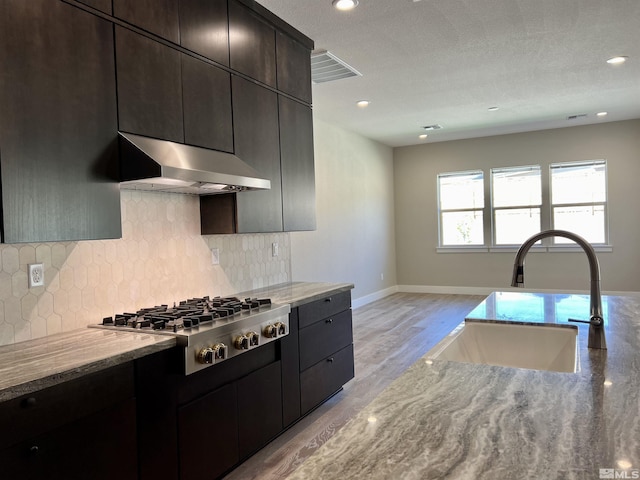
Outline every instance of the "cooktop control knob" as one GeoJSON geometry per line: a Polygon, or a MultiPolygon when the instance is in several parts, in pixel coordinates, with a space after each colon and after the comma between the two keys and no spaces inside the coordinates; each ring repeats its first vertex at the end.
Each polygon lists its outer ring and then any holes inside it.
{"type": "Polygon", "coordinates": [[[241,350],[248,350],[249,348],[249,338],[245,335],[241,335],[237,337],[236,337],[234,341],[234,345],[236,349],[241,350]]]}
{"type": "Polygon", "coordinates": [[[274,326],[277,328],[277,336],[286,335],[286,325],[281,322],[276,322],[274,326]]]}
{"type": "Polygon", "coordinates": [[[257,332],[253,331],[246,333],[246,335],[249,339],[249,343],[250,347],[254,347],[259,345],[259,342],[260,336],[257,332]]]}
{"type": "Polygon", "coordinates": [[[202,349],[198,352],[197,357],[198,362],[202,363],[203,364],[213,364],[215,360],[215,356],[214,349],[209,347],[207,347],[202,349]]]}
{"type": "Polygon", "coordinates": [[[227,358],[227,346],[223,343],[218,343],[213,346],[212,349],[214,353],[214,356],[215,360],[222,360],[227,358]]]}
{"type": "Polygon", "coordinates": [[[274,326],[273,324],[269,324],[263,328],[263,333],[267,338],[276,338],[278,335],[278,329],[275,324],[274,326]]]}

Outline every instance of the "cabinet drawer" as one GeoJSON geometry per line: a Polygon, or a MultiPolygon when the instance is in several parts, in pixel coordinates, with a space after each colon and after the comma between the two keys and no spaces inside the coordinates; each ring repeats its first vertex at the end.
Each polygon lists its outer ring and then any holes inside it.
{"type": "Polygon", "coordinates": [[[348,309],[351,307],[351,292],[347,291],[333,295],[324,298],[298,307],[299,311],[299,328],[301,329],[323,319],[348,309]]]}
{"type": "Polygon", "coordinates": [[[354,377],[354,368],[353,345],[350,345],[301,373],[300,379],[301,383],[301,406],[302,414],[306,413],[331,395],[336,392],[348,381],[354,377]]]}
{"type": "Polygon", "coordinates": [[[128,363],[41,390],[0,404],[0,448],[9,446],[103,409],[123,400],[134,397],[133,363],[128,363]]]}
{"type": "Polygon", "coordinates": [[[338,314],[327,318],[299,331],[300,365],[300,371],[303,371],[337,351],[345,347],[353,342],[351,314],[351,310],[346,310],[338,314]]]}

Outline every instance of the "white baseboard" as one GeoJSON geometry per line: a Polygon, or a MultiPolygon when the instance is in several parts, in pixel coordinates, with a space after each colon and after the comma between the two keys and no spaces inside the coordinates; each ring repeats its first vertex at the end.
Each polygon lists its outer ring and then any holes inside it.
{"type": "MultiPolygon", "coordinates": [[[[398,292],[407,293],[422,293],[445,294],[479,295],[487,295],[499,289],[489,287],[469,287],[447,286],[410,285],[398,285],[398,292]]],[[[507,290],[506,289],[500,289],[501,290],[507,290]]]]}
{"type": "Polygon", "coordinates": [[[352,308],[354,309],[368,304],[392,294],[398,292],[398,286],[394,286],[373,293],[362,297],[357,298],[352,300],[352,308]]]}
{"type": "MultiPolygon", "coordinates": [[[[422,293],[445,294],[478,295],[488,295],[496,291],[507,291],[522,292],[523,289],[508,286],[494,287],[472,287],[414,285],[397,285],[397,292],[406,293],[422,293]]],[[[542,289],[527,288],[523,291],[535,293],[568,294],[589,294],[589,290],[576,290],[542,289]]],[[[639,292],[629,291],[602,291],[602,294],[612,296],[620,295],[624,296],[627,295],[636,296],[639,292]]]]}

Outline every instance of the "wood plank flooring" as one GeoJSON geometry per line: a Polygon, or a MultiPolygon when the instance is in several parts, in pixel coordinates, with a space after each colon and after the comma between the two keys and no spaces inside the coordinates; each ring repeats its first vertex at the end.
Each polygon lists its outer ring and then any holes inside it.
{"type": "Polygon", "coordinates": [[[353,310],[353,323],[355,366],[355,378],[345,385],[344,389],[226,476],[223,480],[273,480],[284,479],[321,446],[386,387],[463,320],[465,315],[483,300],[485,296],[397,293],[353,310]]]}

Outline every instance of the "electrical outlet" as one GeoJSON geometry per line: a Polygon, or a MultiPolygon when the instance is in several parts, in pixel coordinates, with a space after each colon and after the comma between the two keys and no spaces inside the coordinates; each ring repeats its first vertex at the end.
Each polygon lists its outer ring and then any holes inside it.
{"type": "Polygon", "coordinates": [[[278,242],[273,242],[272,245],[272,255],[273,257],[277,257],[279,254],[279,247],[278,242]]]}
{"type": "Polygon", "coordinates": [[[211,257],[212,265],[219,265],[220,263],[220,257],[219,248],[212,248],[211,251],[211,257]]]}
{"type": "Polygon", "coordinates": [[[45,281],[44,274],[44,268],[43,264],[39,263],[40,264],[28,264],[29,282],[29,288],[41,286],[44,286],[45,281]]]}

